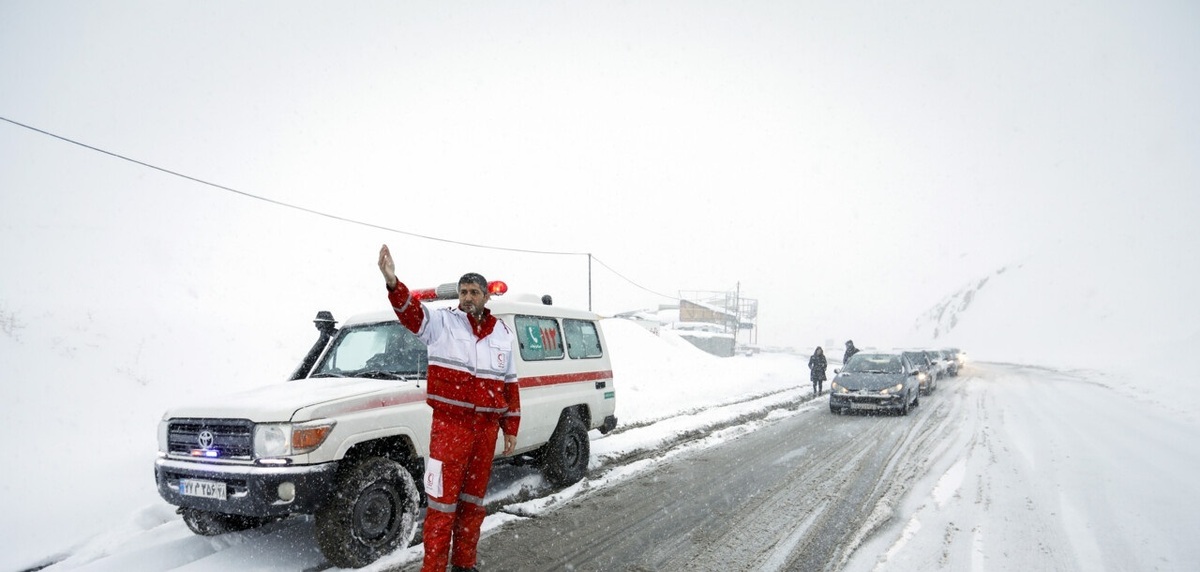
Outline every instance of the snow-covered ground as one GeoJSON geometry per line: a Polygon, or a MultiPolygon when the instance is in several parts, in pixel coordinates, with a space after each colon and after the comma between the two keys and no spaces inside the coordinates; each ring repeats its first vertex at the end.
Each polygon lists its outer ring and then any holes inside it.
{"type": "MultiPolygon", "coordinates": [[[[252,532],[213,539],[194,537],[156,492],[153,479],[156,422],[164,409],[164,396],[140,384],[123,384],[120,370],[85,361],[83,369],[102,373],[98,383],[29,388],[19,404],[8,402],[15,414],[34,405],[60,407],[44,430],[30,435],[18,448],[17,464],[0,474],[4,487],[3,535],[12,542],[4,552],[0,569],[21,569],[67,557],[51,569],[165,570],[202,559],[188,569],[228,570],[233,554],[219,554],[261,533],[252,532]],[[63,399],[77,388],[93,394],[79,399],[63,399]],[[119,398],[113,391],[125,387],[119,398]],[[109,410],[108,403],[124,412],[109,410]]],[[[648,423],[671,417],[668,422],[594,441],[593,462],[657,445],[676,432],[707,423],[714,423],[796,398],[799,391],[807,391],[805,356],[766,353],[751,357],[718,358],[700,351],[669,331],[657,336],[627,320],[604,321],[617,377],[620,424],[648,423]],[[744,402],[721,409],[714,405],[744,402]],[[765,400],[743,401],[766,394],[765,400]]],[[[303,569],[299,562],[322,562],[314,546],[281,554],[259,554],[262,565],[276,570],[303,569]]],[[[36,325],[23,330],[23,341],[0,337],[6,355],[32,357],[37,353],[36,325]]],[[[37,363],[58,364],[56,371],[71,371],[85,348],[63,357],[51,343],[37,363]]],[[[291,531],[265,545],[256,542],[254,551],[280,543],[311,544],[311,535],[291,531]]],[[[192,392],[181,391],[176,401],[185,401],[192,392]]],[[[50,384],[61,376],[47,375],[50,384]]]]}
{"type": "MultiPolygon", "coordinates": [[[[331,309],[336,315],[384,307],[374,258],[379,242],[374,234],[349,232],[339,244],[289,243],[301,235],[263,239],[267,246],[216,254],[185,240],[157,240],[171,233],[124,234],[121,219],[99,218],[86,223],[107,240],[94,243],[68,223],[40,226],[35,217],[13,221],[17,236],[42,247],[5,250],[0,301],[0,410],[15,436],[6,443],[4,469],[0,474],[0,570],[21,570],[51,561],[61,570],[88,564],[99,569],[246,569],[258,566],[297,569],[320,558],[301,526],[273,534],[272,529],[211,539],[194,538],[156,493],[152,470],[159,416],[172,405],[281,380],[292,371],[317,334],[309,321],[317,309],[331,309]],[[275,248],[289,252],[323,251],[338,263],[317,274],[289,272],[296,259],[264,257],[275,248]]],[[[860,346],[921,345],[960,346],[975,360],[1049,366],[1112,389],[1150,416],[1164,416],[1178,423],[1166,428],[1180,440],[1196,442],[1200,394],[1193,389],[1185,358],[1200,341],[1195,321],[1197,297],[1172,297],[1178,285],[1196,282],[1195,263],[1183,257],[1170,266],[1139,259],[1140,248],[1110,250],[1110,261],[1063,265],[1061,251],[1045,251],[975,287],[969,307],[955,305],[954,327],[934,340],[924,329],[903,340],[865,329],[852,332],[860,346]]],[[[595,441],[594,459],[653,444],[712,416],[735,418],[743,411],[716,406],[788,388],[763,402],[737,405],[767,411],[808,392],[806,357],[767,353],[716,359],[667,334],[657,338],[629,322],[606,320],[618,383],[620,423],[664,422],[595,441]]],[[[1055,423],[1087,428],[1094,412],[1064,406],[1055,423]]],[[[808,351],[838,334],[813,326],[810,338],[787,341],[808,351]]],[[[1179,507],[1194,508],[1200,485],[1178,484],[1179,507]]],[[[998,489],[1020,490],[1038,483],[991,473],[998,489]]],[[[1187,458],[1161,472],[1196,475],[1187,458]]],[[[1127,459],[1102,454],[1101,466],[1123,467],[1127,459]]],[[[200,236],[203,229],[175,226],[181,237],[200,236]]],[[[1125,492],[1135,498],[1162,490],[1150,487],[1125,492]]],[[[988,536],[989,546],[1005,546],[1006,538],[988,536]]],[[[978,468],[964,451],[963,471],[978,468]]],[[[1011,550],[1027,550],[1023,538],[1016,537],[1011,550]]],[[[840,357],[842,347],[825,347],[831,358],[840,357]]]]}
{"type": "Polygon", "coordinates": [[[904,500],[890,507],[891,522],[858,547],[846,570],[859,571],[951,570],[955,571],[1016,570],[1092,571],[1099,570],[1196,570],[1200,565],[1200,547],[1192,540],[1200,536],[1195,476],[1200,469],[1200,430],[1193,415],[1174,415],[1169,404],[1155,399],[1130,400],[1108,385],[1112,379],[1093,371],[1073,371],[985,363],[972,371],[969,379],[949,384],[954,394],[930,396],[924,403],[947,402],[952,425],[944,442],[929,456],[929,471],[910,487],[904,500]]]}
{"type": "MultiPolygon", "coordinates": [[[[1180,455],[1157,437],[1195,444],[1200,400],[1188,361],[1200,339],[1200,231],[1200,188],[1196,8],[1187,2],[880,3],[867,10],[854,3],[628,3],[293,3],[231,2],[0,2],[0,125],[0,412],[8,430],[0,479],[0,572],[57,561],[56,569],[300,569],[319,558],[302,524],[202,540],[191,535],[156,494],[151,470],[159,415],[171,405],[278,381],[290,372],[316,336],[308,321],[318,309],[346,313],[385,307],[374,259],[381,242],[391,242],[406,281],[433,286],[471,270],[569,305],[611,314],[662,302],[684,289],[730,289],[757,300],[762,346],[824,348],[836,359],[847,336],[863,346],[958,346],[982,362],[1046,366],[1046,375],[1004,364],[988,382],[1042,396],[1044,384],[1109,388],[1137,413],[1052,405],[983,393],[979,409],[964,410],[962,435],[888,522],[864,547],[897,570],[929,565],[916,558],[992,497],[996,522],[954,533],[979,545],[980,561],[947,558],[964,568],[1003,569],[990,554],[1053,554],[1021,562],[1045,570],[1060,562],[1200,570],[1195,561],[1138,559],[1105,551],[1119,533],[1148,554],[1193,542],[1194,530],[1176,514],[1198,514],[1193,448],[1180,455]],[[997,526],[1021,527],[1029,513],[1007,510],[1029,498],[1037,515],[1056,503],[1045,482],[1065,487],[1063,511],[1033,520],[1048,536],[997,534],[997,526]],[[1075,495],[1082,472],[1122,486],[1104,497],[1075,495]],[[502,223],[486,231],[449,223],[478,209],[502,223]],[[1148,459],[1110,447],[1145,429],[1148,459]],[[978,438],[1020,452],[992,465],[978,438]],[[1079,503],[1112,506],[1094,522],[1077,521],[1079,503]],[[1142,465],[1158,480],[1137,481],[1142,465]]],[[[621,423],[663,421],[595,441],[596,463],[713,417],[768,410],[808,392],[802,356],[710,358],[669,337],[655,337],[611,322],[621,423]]]]}
{"type": "MultiPolygon", "coordinates": [[[[901,570],[934,568],[984,570],[1036,569],[1066,563],[1096,564],[1122,569],[1188,570],[1200,564],[1189,540],[1197,534],[1198,489],[1191,478],[1199,468],[1200,425],[1194,411],[1181,411],[1167,382],[1136,396],[1122,374],[980,364],[975,371],[988,373],[964,379],[960,431],[940,452],[930,471],[889,514],[888,524],[866,539],[846,570],[901,570]],[[1005,384],[1006,392],[988,391],[986,384],[1005,384]],[[1137,451],[1139,443],[1144,449],[1135,457],[1112,455],[1137,451]],[[1102,521],[1082,520],[1082,516],[1107,515],[1102,521]]],[[[159,396],[141,386],[116,400],[97,387],[93,403],[119,402],[128,413],[98,413],[70,428],[57,428],[28,436],[40,448],[4,472],[4,569],[21,570],[54,560],[49,570],[300,570],[324,566],[308,522],[287,522],[215,538],[195,537],[156,492],[153,485],[154,425],[161,404],[159,396]]],[[[829,414],[821,408],[788,409],[810,393],[804,356],[768,353],[716,359],[666,331],[656,336],[628,320],[604,321],[618,379],[618,414],[622,423],[642,427],[605,437],[593,432],[593,467],[635,451],[656,450],[673,436],[694,428],[720,424],[755,412],[769,412],[761,424],[791,414],[829,414]]],[[[618,466],[552,496],[527,502],[490,517],[484,527],[489,531],[522,514],[538,514],[582,494],[628,478],[681,452],[677,449],[618,466]]],[[[380,570],[419,558],[420,546],[398,551],[366,569],[380,570]]],[[[746,430],[742,428],[684,446],[689,448],[715,445],[746,430]]],[[[79,356],[43,355],[49,363],[73,363],[79,356]]],[[[10,356],[25,343],[0,337],[10,356]]],[[[35,348],[24,344],[25,356],[34,358],[35,348]]],[[[530,486],[533,476],[508,486],[530,486]]]]}

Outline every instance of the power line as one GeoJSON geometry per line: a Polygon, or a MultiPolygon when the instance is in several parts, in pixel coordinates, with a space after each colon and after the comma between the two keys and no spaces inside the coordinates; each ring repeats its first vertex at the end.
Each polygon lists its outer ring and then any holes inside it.
{"type": "Polygon", "coordinates": [[[591,258],[617,276],[634,286],[649,293],[677,301],[682,300],[678,297],[672,296],[651,290],[637,283],[618,272],[610,266],[594,256],[590,255],[591,258]]]}
{"type": "Polygon", "coordinates": [[[332,214],[250,193],[171,170],[84,143],[0,116],[0,120],[97,152],[171,175],[249,198],[339,221],[430,240],[472,247],[515,252],[554,255],[566,255],[583,256],[589,253],[534,250],[486,245],[453,240],[424,235],[332,214]]]}
{"type": "Polygon", "coordinates": [[[243,191],[168,169],[94,146],[1,116],[0,119],[13,125],[81,147],[147,168],[221,190],[261,201],[338,221],[433,241],[470,247],[504,251],[536,254],[555,255],[587,256],[600,264],[617,276],[634,286],[649,293],[675,300],[679,298],[653,291],[626,277],[590,253],[553,251],[513,248],[472,243],[424,235],[332,214],[243,191]]]}

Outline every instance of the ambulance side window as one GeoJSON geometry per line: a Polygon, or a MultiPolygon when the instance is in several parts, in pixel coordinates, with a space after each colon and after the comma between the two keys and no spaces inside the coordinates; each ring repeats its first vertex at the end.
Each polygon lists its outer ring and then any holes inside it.
{"type": "Polygon", "coordinates": [[[564,326],[569,357],[577,359],[582,358],[594,358],[601,357],[603,353],[595,323],[587,320],[564,319],[564,326]]]}
{"type": "Polygon", "coordinates": [[[536,361],[562,359],[564,355],[562,336],[557,320],[545,317],[518,315],[514,317],[521,358],[526,361],[536,361]]]}

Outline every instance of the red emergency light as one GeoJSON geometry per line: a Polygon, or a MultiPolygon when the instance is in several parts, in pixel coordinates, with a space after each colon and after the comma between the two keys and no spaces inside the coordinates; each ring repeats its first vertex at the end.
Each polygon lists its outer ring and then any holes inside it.
{"type": "MultiPolygon", "coordinates": [[[[449,300],[458,299],[458,284],[454,283],[446,283],[433,288],[410,290],[410,295],[413,300],[449,300]]],[[[488,283],[487,293],[491,295],[496,296],[505,294],[508,288],[505,282],[501,281],[492,281],[488,283]]]]}

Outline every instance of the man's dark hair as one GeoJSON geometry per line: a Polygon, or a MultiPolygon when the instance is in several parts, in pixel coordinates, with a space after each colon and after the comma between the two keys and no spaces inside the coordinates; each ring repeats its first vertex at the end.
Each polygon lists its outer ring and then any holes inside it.
{"type": "Polygon", "coordinates": [[[488,292],[488,284],[485,278],[479,273],[470,272],[465,274],[459,279],[458,284],[460,286],[464,284],[477,284],[484,293],[488,292]]]}

